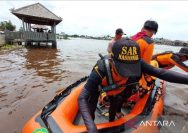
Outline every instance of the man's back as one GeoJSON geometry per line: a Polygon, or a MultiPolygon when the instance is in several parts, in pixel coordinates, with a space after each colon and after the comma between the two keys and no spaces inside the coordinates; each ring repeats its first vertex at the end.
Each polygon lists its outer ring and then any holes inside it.
{"type": "Polygon", "coordinates": [[[107,53],[111,53],[112,51],[112,47],[115,42],[116,41],[122,38],[122,36],[124,33],[122,29],[121,28],[117,28],[119,29],[116,29],[115,34],[115,38],[110,41],[108,45],[107,51],[109,52],[107,53]]]}
{"type": "Polygon", "coordinates": [[[146,62],[149,64],[152,58],[154,47],[154,43],[152,39],[145,34],[145,32],[140,32],[138,33],[132,37],[132,40],[136,41],[140,48],[141,52],[141,58],[146,62]]]}
{"type": "Polygon", "coordinates": [[[115,41],[115,39],[113,39],[109,42],[107,50],[109,54],[112,50],[112,47],[115,41]]]}

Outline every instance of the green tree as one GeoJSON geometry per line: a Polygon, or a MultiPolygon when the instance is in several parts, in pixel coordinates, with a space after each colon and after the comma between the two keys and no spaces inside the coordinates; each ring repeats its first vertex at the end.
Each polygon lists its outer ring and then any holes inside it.
{"type": "Polygon", "coordinates": [[[8,23],[7,21],[4,21],[0,22],[0,29],[4,31],[4,30],[8,30],[13,31],[16,29],[16,26],[12,24],[12,23],[9,19],[8,23]]]}

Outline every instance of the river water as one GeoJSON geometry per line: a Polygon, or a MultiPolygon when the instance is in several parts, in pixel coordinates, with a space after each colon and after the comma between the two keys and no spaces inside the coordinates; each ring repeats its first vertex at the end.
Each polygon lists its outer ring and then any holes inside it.
{"type": "MultiPolygon", "coordinates": [[[[100,53],[104,55],[107,54],[106,49],[107,49],[108,41],[101,40],[81,39],[72,38],[69,40],[58,40],[57,45],[57,50],[49,47],[31,48],[23,48],[11,51],[1,51],[0,54],[0,118],[1,122],[0,127],[0,133],[19,133],[26,122],[58,93],[62,90],[67,86],[84,76],[89,74],[92,68],[96,62],[99,58],[98,53],[100,53]]],[[[181,117],[181,119],[176,119],[182,121],[182,124],[179,124],[177,127],[165,129],[163,131],[174,132],[174,128],[178,128],[183,131],[187,128],[188,123],[186,123],[187,119],[188,109],[188,86],[168,83],[167,90],[167,94],[165,100],[165,106],[168,111],[168,116],[171,112],[171,115],[175,114],[181,117]]],[[[155,53],[166,51],[172,51],[177,52],[181,47],[168,46],[162,45],[155,45],[155,53]]],[[[184,73],[186,73],[177,68],[173,68],[173,70],[184,73]]]]}

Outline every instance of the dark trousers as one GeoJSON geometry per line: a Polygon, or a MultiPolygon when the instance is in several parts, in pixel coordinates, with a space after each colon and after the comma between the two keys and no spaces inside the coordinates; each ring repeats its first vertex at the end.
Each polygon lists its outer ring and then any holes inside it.
{"type": "Polygon", "coordinates": [[[127,101],[129,97],[133,94],[133,88],[134,90],[136,86],[134,85],[126,87],[126,89],[121,93],[117,95],[113,96],[109,96],[110,103],[109,114],[109,120],[110,122],[115,120],[116,113],[120,113],[121,111],[121,110],[123,103],[127,101]]]}
{"type": "MultiPolygon", "coordinates": [[[[136,86],[135,85],[131,86],[126,87],[126,89],[121,93],[117,95],[111,96],[109,96],[110,105],[109,110],[109,120],[110,122],[115,120],[115,117],[117,112],[121,112],[121,110],[123,103],[127,101],[127,100],[132,94],[132,89],[136,86]]],[[[90,96],[89,100],[88,98],[90,113],[93,119],[95,119],[95,112],[97,105],[99,94],[98,92],[98,94],[90,96]]]]}
{"type": "Polygon", "coordinates": [[[119,104],[121,104],[121,99],[122,99],[120,95],[117,95],[113,96],[109,96],[110,105],[109,110],[109,120],[110,122],[115,120],[116,112],[121,112],[121,108],[119,108],[119,104]]]}
{"type": "Polygon", "coordinates": [[[90,98],[88,100],[90,113],[94,121],[95,117],[95,111],[97,106],[99,95],[99,93],[98,93],[95,95],[90,96],[90,98]]]}

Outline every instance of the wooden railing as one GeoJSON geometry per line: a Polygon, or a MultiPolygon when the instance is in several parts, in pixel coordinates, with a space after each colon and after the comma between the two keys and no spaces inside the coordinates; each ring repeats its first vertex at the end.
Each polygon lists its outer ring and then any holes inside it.
{"type": "Polygon", "coordinates": [[[6,31],[5,34],[5,38],[9,40],[19,39],[23,39],[23,32],[16,32],[6,31]]]}
{"type": "Polygon", "coordinates": [[[52,33],[48,33],[48,39],[51,40],[56,40],[56,35],[52,33]]]}
{"type": "Polygon", "coordinates": [[[16,32],[6,31],[5,34],[6,39],[8,40],[12,40],[19,39],[25,41],[55,41],[56,39],[56,38],[55,34],[51,33],[47,33],[33,32],[26,31],[22,32],[16,32]]]}

